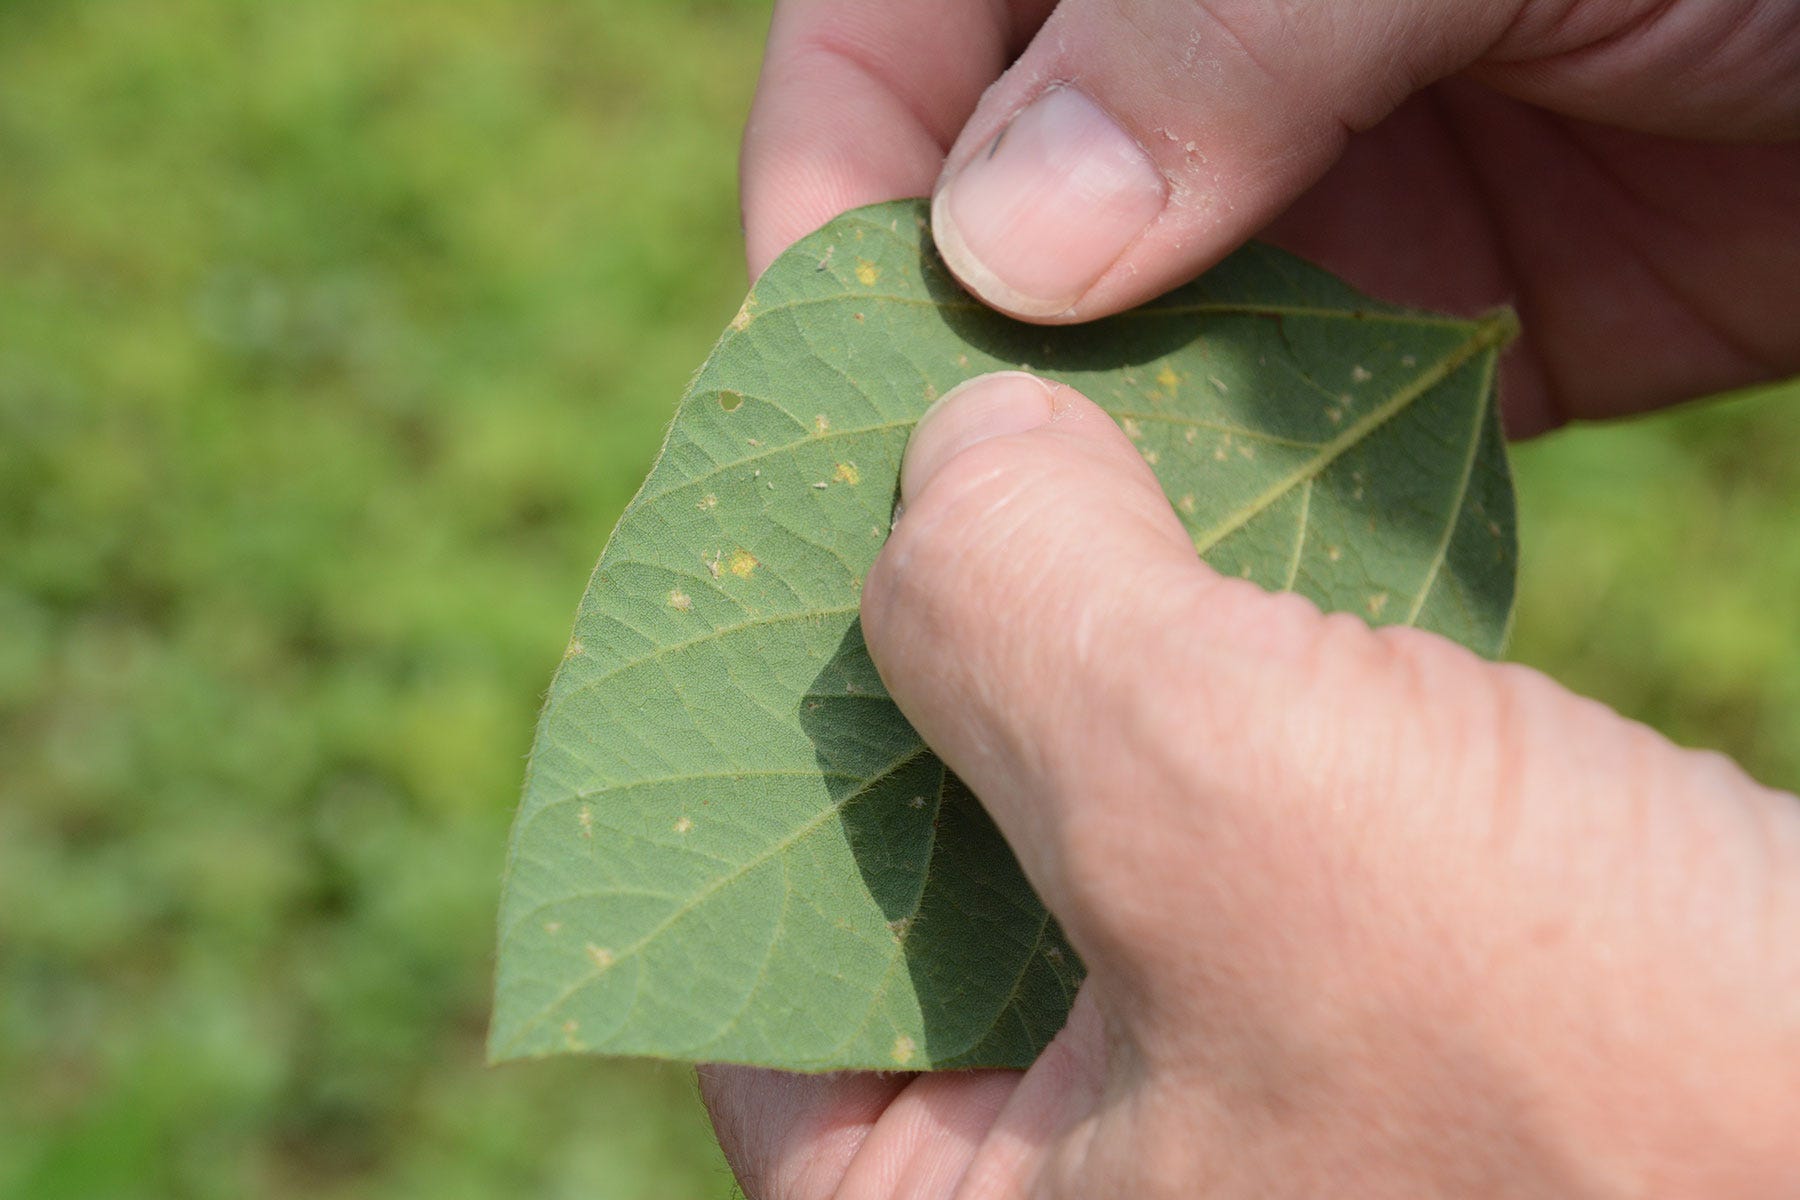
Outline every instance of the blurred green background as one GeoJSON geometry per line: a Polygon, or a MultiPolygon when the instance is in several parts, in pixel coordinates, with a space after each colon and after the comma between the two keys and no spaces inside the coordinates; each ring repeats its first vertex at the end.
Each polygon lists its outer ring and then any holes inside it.
{"type": "MultiPolygon", "coordinates": [[[[536,711],[593,559],[648,463],[683,383],[741,297],[734,154],[767,12],[748,0],[585,0],[581,4],[0,0],[0,1197],[721,1197],[732,1190],[684,1072],[589,1060],[483,1067],[493,916],[504,840],[536,711]]],[[[1690,743],[1727,749],[1772,784],[1800,786],[1800,535],[1800,393],[1790,390],[1623,426],[1567,432],[1518,450],[1526,551],[1516,655],[1690,743]]]]}

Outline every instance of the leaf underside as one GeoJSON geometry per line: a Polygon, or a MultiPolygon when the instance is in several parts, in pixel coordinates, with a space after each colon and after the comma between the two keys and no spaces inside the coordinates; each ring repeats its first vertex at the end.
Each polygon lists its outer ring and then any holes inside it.
{"type": "Polygon", "coordinates": [[[1130,313],[1086,326],[1050,328],[1013,323],[962,293],[930,247],[924,203],[904,200],[849,213],[799,243],[766,273],[689,388],[652,472],[605,547],[541,718],[512,842],[500,920],[497,998],[489,1051],[495,1059],[579,1051],[810,1069],[1026,1066],[1063,1024],[1081,966],[974,798],[924,745],[885,694],[856,624],[860,584],[889,530],[900,460],[911,426],[933,399],[970,376],[1022,367],[1072,385],[1109,410],[1153,465],[1200,552],[1214,567],[1382,624],[1416,624],[1492,655],[1504,641],[1516,559],[1513,499],[1493,396],[1497,353],[1514,328],[1509,313],[1468,321],[1387,308],[1272,247],[1248,246],[1194,283],[1130,313]]]}

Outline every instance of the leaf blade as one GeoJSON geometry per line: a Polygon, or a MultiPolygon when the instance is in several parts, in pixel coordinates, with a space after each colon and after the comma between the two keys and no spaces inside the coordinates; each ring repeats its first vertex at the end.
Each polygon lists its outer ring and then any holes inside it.
{"type": "Polygon", "coordinates": [[[1213,565],[1381,622],[1421,622],[1491,653],[1499,647],[1511,606],[1512,507],[1491,382],[1510,317],[1469,321],[1394,310],[1266,247],[1248,247],[1189,288],[1094,327],[1051,330],[1004,320],[964,297],[930,249],[919,204],[899,201],[845,216],[798,245],[765,275],[690,386],[655,465],[602,554],[540,721],[503,890],[493,1058],[583,1050],[813,1069],[1025,1065],[1057,1029],[1081,975],[1078,962],[975,801],[929,752],[887,698],[854,623],[859,583],[887,533],[905,435],[932,399],[964,379],[998,368],[1029,368],[1076,386],[1114,414],[1159,473],[1177,511],[1213,565]]]}

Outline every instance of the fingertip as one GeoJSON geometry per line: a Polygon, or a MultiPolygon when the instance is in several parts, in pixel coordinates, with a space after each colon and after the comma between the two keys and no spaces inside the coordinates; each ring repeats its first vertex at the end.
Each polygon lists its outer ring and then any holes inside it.
{"type": "Polygon", "coordinates": [[[1005,67],[1009,30],[1003,6],[969,3],[965,0],[832,0],[828,3],[787,1],[776,5],[762,74],[744,134],[740,173],[748,262],[753,279],[790,244],[847,210],[882,201],[926,195],[942,169],[945,148],[972,113],[983,90],[1005,67]]]}
{"type": "Polygon", "coordinates": [[[974,445],[993,438],[1022,433],[1047,425],[1056,418],[1059,386],[1022,371],[1001,371],[970,379],[946,392],[922,415],[909,440],[902,463],[900,491],[902,504],[913,504],[946,463],[974,445]]]}
{"type": "Polygon", "coordinates": [[[933,234],[942,257],[964,286],[990,306],[1022,319],[1050,322],[1074,319],[1076,304],[1161,214],[1168,200],[1168,184],[1152,158],[1124,127],[1079,88],[1062,84],[1045,89],[1002,127],[982,149],[963,160],[940,181],[932,203],[933,234]]]}
{"type": "Polygon", "coordinates": [[[966,290],[993,309],[1018,319],[1053,323],[1069,314],[1070,303],[1060,298],[1043,299],[1030,296],[1013,287],[984,262],[965,236],[952,211],[947,188],[940,188],[932,198],[931,209],[933,239],[940,257],[966,290]]]}

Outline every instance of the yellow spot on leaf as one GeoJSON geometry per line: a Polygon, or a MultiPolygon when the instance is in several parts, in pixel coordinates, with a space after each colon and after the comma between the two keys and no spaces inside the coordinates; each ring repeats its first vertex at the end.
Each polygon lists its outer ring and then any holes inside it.
{"type": "Polygon", "coordinates": [[[880,269],[873,263],[865,259],[858,259],[855,274],[859,282],[865,286],[873,287],[880,277],[880,269]]]}
{"type": "Polygon", "coordinates": [[[585,947],[585,952],[597,969],[604,970],[610,968],[615,962],[615,956],[611,950],[588,942],[585,947]]]}
{"type": "Polygon", "coordinates": [[[694,828],[694,824],[690,818],[683,814],[674,824],[674,830],[677,834],[684,835],[690,832],[694,828]]]}
{"type": "Polygon", "coordinates": [[[708,493],[698,502],[697,507],[703,511],[712,509],[716,507],[718,503],[716,495],[708,493]]]}
{"type": "Polygon", "coordinates": [[[727,565],[729,570],[740,579],[749,579],[753,573],[760,561],[747,551],[740,549],[733,553],[727,565]]]}
{"type": "Polygon", "coordinates": [[[1341,558],[1341,549],[1334,545],[1327,548],[1327,556],[1328,560],[1335,563],[1341,558]]]}
{"type": "Polygon", "coordinates": [[[823,414],[815,415],[814,426],[815,433],[822,435],[830,430],[831,424],[829,417],[823,414]]]}
{"type": "Polygon", "coordinates": [[[838,482],[853,486],[860,483],[860,473],[853,463],[836,463],[832,478],[838,482]]]}
{"type": "Polygon", "coordinates": [[[1142,428],[1140,422],[1133,418],[1127,417],[1122,419],[1121,426],[1123,430],[1129,438],[1136,440],[1142,437],[1142,428]]]}
{"type": "Polygon", "coordinates": [[[686,612],[692,610],[692,601],[690,596],[678,588],[669,592],[668,602],[671,607],[682,612],[686,612]]]}
{"type": "Polygon", "coordinates": [[[1147,464],[1153,466],[1157,465],[1159,461],[1159,453],[1154,449],[1146,449],[1142,451],[1142,456],[1147,464]]]}
{"type": "Polygon", "coordinates": [[[898,941],[905,940],[912,924],[912,918],[900,918],[887,923],[888,927],[898,941]]]}
{"type": "Polygon", "coordinates": [[[582,641],[578,638],[572,638],[565,651],[565,658],[571,659],[579,656],[584,653],[585,647],[582,641]]]}
{"type": "Polygon", "coordinates": [[[547,934],[554,935],[559,932],[562,926],[560,922],[554,921],[548,921],[543,923],[543,929],[547,934]]]}
{"type": "Polygon", "coordinates": [[[1179,387],[1180,377],[1166,363],[1156,376],[1156,383],[1165,390],[1172,393],[1179,387]]]}
{"type": "Polygon", "coordinates": [[[1355,364],[1352,369],[1352,381],[1359,384],[1369,382],[1373,377],[1372,373],[1367,368],[1360,364],[1355,364]]]}
{"type": "Polygon", "coordinates": [[[904,1065],[913,1058],[916,1048],[916,1044],[912,1038],[903,1035],[896,1038],[890,1055],[895,1063],[904,1065]]]}
{"type": "Polygon", "coordinates": [[[577,819],[582,838],[592,838],[593,818],[591,807],[583,803],[578,812],[577,819]]]}
{"type": "Polygon", "coordinates": [[[1215,375],[1208,376],[1209,383],[1221,394],[1227,393],[1229,389],[1225,382],[1219,377],[1215,375]]]}
{"type": "Polygon", "coordinates": [[[1195,496],[1190,492],[1181,496],[1176,506],[1183,514],[1192,515],[1198,510],[1195,496]]]}
{"type": "Polygon", "coordinates": [[[1389,597],[1388,593],[1382,592],[1371,596],[1366,604],[1371,618],[1378,618],[1388,603],[1389,597]]]}
{"type": "Polygon", "coordinates": [[[754,301],[753,295],[746,298],[739,310],[730,323],[730,328],[734,331],[741,332],[748,327],[752,320],[752,308],[754,301]]]}

